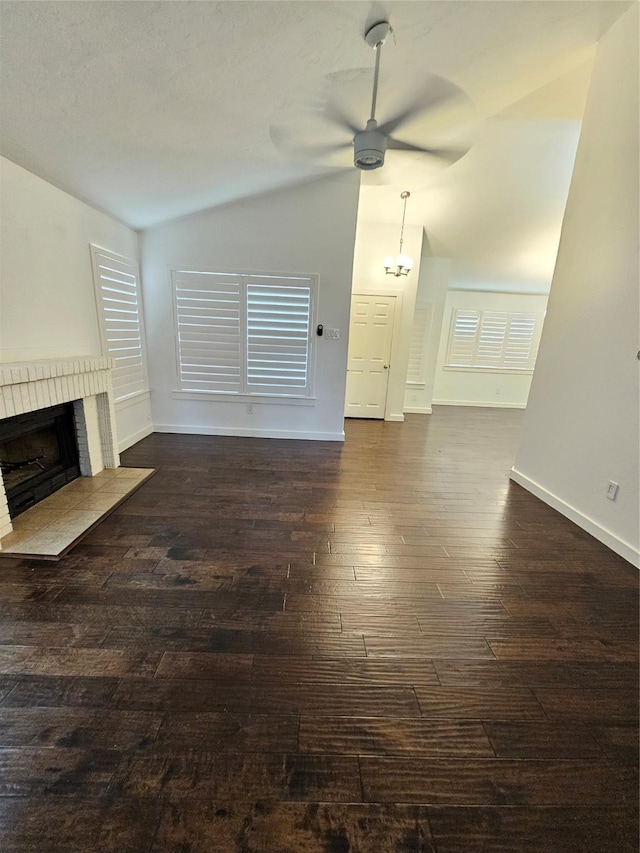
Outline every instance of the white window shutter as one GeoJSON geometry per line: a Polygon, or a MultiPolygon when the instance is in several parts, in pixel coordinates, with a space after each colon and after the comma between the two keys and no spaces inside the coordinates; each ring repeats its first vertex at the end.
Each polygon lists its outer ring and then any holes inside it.
{"type": "Polygon", "coordinates": [[[479,334],[476,341],[475,363],[482,366],[498,368],[502,366],[503,353],[509,321],[509,317],[505,312],[483,311],[480,318],[479,334]]]}
{"type": "Polygon", "coordinates": [[[247,391],[261,391],[269,393],[305,393],[309,385],[310,325],[312,301],[312,291],[311,282],[296,281],[293,286],[285,280],[249,278],[247,282],[246,304],[247,322],[247,391]]]}
{"type": "Polygon", "coordinates": [[[465,366],[471,366],[474,362],[480,318],[480,312],[468,310],[457,309],[454,313],[451,330],[447,360],[447,365],[452,367],[465,366]]]}
{"type": "Polygon", "coordinates": [[[241,300],[241,280],[239,276],[193,271],[175,271],[174,276],[175,300],[180,388],[190,390],[224,391],[234,393],[242,391],[241,300]]]}
{"type": "Polygon", "coordinates": [[[103,353],[115,359],[115,366],[112,373],[115,400],[119,400],[139,391],[147,390],[146,364],[138,271],[135,262],[91,245],[92,263],[102,342],[103,353]]]}
{"type": "Polygon", "coordinates": [[[445,367],[452,369],[467,369],[533,372],[543,324],[544,315],[539,313],[484,311],[465,309],[455,309],[453,316],[445,367]]]}
{"type": "Polygon", "coordinates": [[[410,343],[409,357],[406,382],[410,384],[424,384],[424,369],[425,351],[427,330],[430,326],[431,320],[432,305],[430,304],[424,307],[416,307],[414,314],[414,318],[410,343]]]}
{"type": "Polygon", "coordinates": [[[238,394],[303,397],[311,394],[311,350],[315,279],[309,276],[285,276],[230,274],[216,272],[182,270],[173,272],[178,352],[179,387],[184,390],[238,394]]]}
{"type": "Polygon", "coordinates": [[[511,315],[508,335],[505,347],[504,362],[505,368],[533,370],[539,345],[542,327],[542,323],[537,321],[536,315],[517,313],[511,315]]]}

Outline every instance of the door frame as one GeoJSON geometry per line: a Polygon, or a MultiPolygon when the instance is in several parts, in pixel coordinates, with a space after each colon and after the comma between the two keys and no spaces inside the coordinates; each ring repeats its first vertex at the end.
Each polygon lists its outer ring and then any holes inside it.
{"type": "MultiPolygon", "coordinates": [[[[394,320],[392,330],[390,365],[385,404],[384,421],[404,421],[403,409],[404,397],[404,391],[406,376],[400,376],[398,358],[400,347],[400,334],[402,325],[403,301],[403,290],[399,287],[388,286],[384,290],[377,288],[368,288],[360,286],[352,290],[350,299],[358,296],[395,298],[394,320]],[[400,398],[401,402],[400,412],[393,412],[393,395],[391,391],[399,381],[401,388],[400,398]]],[[[349,321],[349,337],[351,330],[351,315],[349,321]]]]}

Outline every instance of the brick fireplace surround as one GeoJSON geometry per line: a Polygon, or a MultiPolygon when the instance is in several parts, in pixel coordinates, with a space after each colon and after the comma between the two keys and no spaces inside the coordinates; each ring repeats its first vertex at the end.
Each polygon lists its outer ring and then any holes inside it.
{"type": "MultiPolygon", "coordinates": [[[[117,468],[119,464],[116,441],[115,417],[111,376],[112,359],[103,357],[85,357],[69,359],[44,360],[27,363],[0,363],[0,420],[64,403],[73,402],[81,476],[94,476],[106,468],[117,468]]],[[[3,480],[0,472],[0,539],[11,533],[13,528],[8,508],[3,480]]]]}

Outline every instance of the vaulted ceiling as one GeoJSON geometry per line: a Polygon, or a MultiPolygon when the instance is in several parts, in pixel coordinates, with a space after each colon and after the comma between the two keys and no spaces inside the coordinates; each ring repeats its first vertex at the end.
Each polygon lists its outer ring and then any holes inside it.
{"type": "Polygon", "coordinates": [[[373,54],[362,38],[367,26],[386,17],[395,33],[383,50],[379,110],[381,121],[420,96],[432,74],[453,82],[465,95],[454,104],[418,116],[396,133],[402,140],[422,144],[472,144],[468,154],[446,169],[426,156],[392,151],[383,169],[362,177],[361,216],[376,221],[397,222],[401,213],[400,190],[412,190],[407,221],[424,225],[432,252],[454,258],[457,281],[544,291],[550,279],[595,48],[599,39],[631,4],[630,0],[477,0],[371,3],[309,0],[241,2],[17,2],[2,0],[0,7],[2,30],[0,73],[0,150],[5,156],[47,180],[137,228],[345,168],[349,161],[313,160],[276,149],[270,131],[275,124],[289,129],[293,140],[337,141],[337,130],[322,117],[322,98],[337,93],[352,120],[363,125],[368,115],[373,54]]]}

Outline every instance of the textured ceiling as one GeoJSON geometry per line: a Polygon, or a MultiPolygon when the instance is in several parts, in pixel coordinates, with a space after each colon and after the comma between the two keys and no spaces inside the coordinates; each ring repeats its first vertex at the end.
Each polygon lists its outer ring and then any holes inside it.
{"type": "Polygon", "coordinates": [[[362,38],[366,25],[388,16],[396,35],[384,48],[379,116],[383,120],[419,94],[428,74],[440,75],[461,88],[468,98],[454,109],[414,120],[399,136],[411,142],[471,141],[472,151],[448,169],[437,168],[428,158],[393,151],[384,169],[364,178],[361,211],[366,218],[394,222],[399,216],[399,190],[412,189],[408,220],[425,225],[433,250],[456,258],[459,279],[513,280],[544,286],[557,241],[595,44],[631,2],[552,0],[369,3],[351,2],[135,2],[18,2],[0,1],[2,32],[0,74],[0,149],[9,159],[137,228],[325,173],[329,164],[284,157],[271,141],[270,128],[279,121],[331,141],[337,133],[312,110],[328,81],[356,80],[345,96],[353,119],[365,121],[369,107],[368,73],[349,69],[371,69],[374,56],[362,38]]]}

